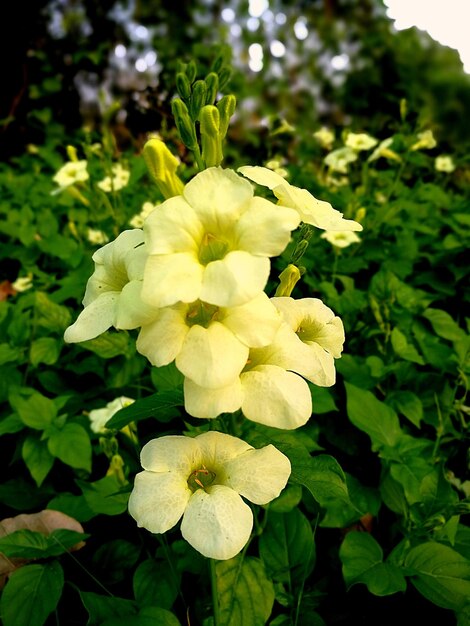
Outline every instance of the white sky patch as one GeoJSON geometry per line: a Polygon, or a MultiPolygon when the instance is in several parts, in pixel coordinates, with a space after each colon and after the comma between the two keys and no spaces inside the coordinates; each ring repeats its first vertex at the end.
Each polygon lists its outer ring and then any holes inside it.
{"type": "Polygon", "coordinates": [[[442,44],[458,50],[466,73],[470,73],[470,38],[468,33],[470,25],[470,0],[383,0],[387,8],[387,16],[395,21],[395,29],[400,30],[415,26],[420,29],[427,31],[432,38],[442,44]]]}

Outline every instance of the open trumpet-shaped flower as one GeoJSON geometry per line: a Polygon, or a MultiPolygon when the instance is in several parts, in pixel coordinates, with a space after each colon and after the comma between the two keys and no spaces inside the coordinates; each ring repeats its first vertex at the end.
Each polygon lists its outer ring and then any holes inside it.
{"type": "Polygon", "coordinates": [[[224,412],[234,412],[240,408],[247,419],[269,426],[285,429],[294,429],[306,424],[312,412],[312,403],[310,390],[307,383],[298,373],[303,372],[312,373],[314,361],[310,352],[287,324],[283,323],[277,333],[274,340],[269,346],[251,349],[246,366],[238,378],[231,384],[224,387],[212,389],[199,385],[186,377],[184,384],[185,409],[192,416],[202,418],[213,418],[224,412]]]}
{"type": "Polygon", "coordinates": [[[303,352],[304,357],[296,370],[300,374],[318,386],[331,386],[335,383],[336,375],[333,359],[341,357],[345,337],[343,324],[340,318],[320,300],[315,298],[306,298],[298,300],[288,297],[275,297],[270,299],[283,315],[284,319],[300,340],[298,350],[303,352]]]}
{"type": "Polygon", "coordinates": [[[136,328],[153,317],[156,311],[140,300],[143,270],[147,256],[143,243],[143,230],[135,229],[122,232],[115,240],[96,251],[92,257],[95,263],[95,271],[88,281],[83,302],[84,308],[75,323],[66,329],[64,336],[65,341],[71,343],[93,339],[113,326],[120,329],[129,329],[136,328]]]}
{"type": "Polygon", "coordinates": [[[324,230],[357,231],[362,231],[362,225],[352,220],[346,220],[341,213],[333,208],[330,203],[316,199],[309,191],[296,187],[274,172],[266,168],[257,166],[243,166],[237,170],[256,183],[271,189],[281,205],[295,209],[303,222],[324,230]]]}
{"type": "Polygon", "coordinates": [[[223,560],[232,558],[241,551],[249,539],[253,524],[252,512],[241,496],[256,504],[266,504],[278,496],[287,483],[291,469],[289,459],[272,445],[257,450],[238,438],[217,432],[208,432],[193,438],[178,436],[165,436],[151,441],[142,448],[141,461],[144,471],[136,475],[134,488],[129,499],[129,512],[139,525],[154,533],[163,533],[169,530],[183,517],[181,528],[182,535],[193,547],[206,557],[223,560]]]}
{"type": "Polygon", "coordinates": [[[176,359],[176,365],[181,372],[198,384],[212,388],[228,385],[236,379],[246,363],[250,347],[258,347],[268,345],[272,340],[282,321],[282,317],[266,295],[262,293],[246,304],[236,307],[222,308],[199,301],[189,304],[182,303],[160,309],[152,321],[142,327],[137,342],[137,350],[149,359],[151,363],[157,366],[163,366],[176,359]]]}
{"type": "Polygon", "coordinates": [[[160,307],[169,306],[179,302],[190,303],[199,300],[216,306],[229,307],[244,304],[261,293],[266,285],[270,269],[269,257],[279,255],[289,243],[291,231],[299,225],[299,216],[290,208],[273,206],[271,202],[259,197],[254,197],[252,186],[233,171],[212,167],[196,175],[184,188],[183,195],[168,199],[149,215],[144,225],[145,239],[149,255],[145,269],[142,296],[149,304],[160,307]]]}

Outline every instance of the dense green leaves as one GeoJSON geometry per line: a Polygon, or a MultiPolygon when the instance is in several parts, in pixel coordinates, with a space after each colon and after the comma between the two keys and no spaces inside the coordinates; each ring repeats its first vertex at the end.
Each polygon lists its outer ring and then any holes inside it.
{"type": "Polygon", "coordinates": [[[58,562],[53,561],[43,565],[39,564],[27,565],[12,573],[0,599],[0,612],[4,626],[42,626],[51,612],[56,608],[61,595],[64,582],[64,576],[62,568],[58,562]]]}

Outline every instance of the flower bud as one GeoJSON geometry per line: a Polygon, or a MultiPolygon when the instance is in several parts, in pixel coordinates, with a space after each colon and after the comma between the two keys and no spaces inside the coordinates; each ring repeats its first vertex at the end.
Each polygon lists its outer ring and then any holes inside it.
{"type": "Polygon", "coordinates": [[[205,81],[207,90],[206,93],[206,97],[205,104],[213,105],[215,101],[217,94],[218,89],[219,81],[217,74],[212,72],[206,76],[205,81]]]}
{"type": "Polygon", "coordinates": [[[189,109],[189,113],[193,121],[196,121],[198,119],[201,108],[205,105],[207,88],[204,80],[199,80],[194,83],[190,100],[189,109]]]}
{"type": "Polygon", "coordinates": [[[230,94],[223,97],[217,104],[217,108],[219,112],[220,116],[220,123],[219,132],[221,140],[224,138],[227,132],[230,120],[235,110],[236,106],[236,100],[235,96],[230,94]]]}
{"type": "Polygon", "coordinates": [[[197,144],[197,140],[194,125],[189,115],[188,109],[184,102],[180,99],[176,98],[171,103],[173,115],[174,115],[176,125],[181,139],[188,148],[193,149],[197,144]]]}
{"type": "Polygon", "coordinates": [[[150,174],[158,186],[161,192],[166,199],[174,196],[181,195],[184,187],[183,183],[176,174],[177,167],[179,166],[179,161],[168,149],[164,142],[158,139],[153,138],[146,143],[143,150],[143,156],[150,174]]]}
{"type": "Polygon", "coordinates": [[[276,290],[275,295],[277,297],[289,297],[291,294],[296,284],[300,278],[301,274],[297,266],[290,264],[283,270],[283,272],[279,275],[280,283],[276,290]]]}
{"type": "Polygon", "coordinates": [[[222,152],[221,141],[219,132],[220,124],[220,117],[219,110],[214,105],[206,105],[201,109],[200,116],[200,126],[202,149],[202,157],[205,163],[206,167],[218,166],[221,162],[223,158],[222,152]]]}
{"type": "Polygon", "coordinates": [[[185,72],[188,79],[191,85],[193,83],[196,77],[197,73],[197,68],[196,64],[194,60],[191,60],[187,65],[185,69],[185,72]]]}
{"type": "Polygon", "coordinates": [[[231,75],[231,69],[227,67],[223,67],[218,74],[219,80],[219,89],[221,89],[227,84],[230,79],[231,75]]]}
{"type": "Polygon", "coordinates": [[[71,162],[78,162],[78,160],[77,151],[75,147],[71,145],[67,145],[66,149],[68,157],[71,162]]]}
{"type": "Polygon", "coordinates": [[[189,100],[191,93],[191,88],[190,83],[186,74],[182,72],[178,72],[176,75],[176,86],[179,94],[183,100],[189,100]]]}

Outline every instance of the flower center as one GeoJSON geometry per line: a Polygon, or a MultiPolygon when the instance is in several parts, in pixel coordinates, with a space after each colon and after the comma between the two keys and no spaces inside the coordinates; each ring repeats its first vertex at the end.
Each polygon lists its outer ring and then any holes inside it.
{"type": "Polygon", "coordinates": [[[210,323],[218,318],[219,307],[198,300],[195,302],[189,305],[188,311],[186,315],[186,322],[188,326],[200,325],[206,328],[210,325],[210,323]]]}
{"type": "Polygon", "coordinates": [[[188,478],[187,483],[190,489],[194,492],[198,489],[204,489],[212,485],[216,477],[215,473],[208,469],[203,465],[202,468],[193,471],[188,478]]]}
{"type": "Polygon", "coordinates": [[[297,336],[304,342],[314,342],[316,341],[321,328],[320,324],[310,321],[309,322],[305,322],[298,327],[296,331],[297,336]]]}
{"type": "Polygon", "coordinates": [[[228,243],[224,240],[210,233],[206,233],[203,238],[199,250],[199,260],[201,264],[206,265],[214,261],[224,258],[229,249],[228,243]]]}

